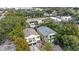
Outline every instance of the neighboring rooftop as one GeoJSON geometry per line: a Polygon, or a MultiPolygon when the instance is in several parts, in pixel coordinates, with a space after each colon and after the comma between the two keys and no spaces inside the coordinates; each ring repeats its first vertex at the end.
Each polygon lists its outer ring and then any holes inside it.
{"type": "Polygon", "coordinates": [[[58,16],[54,17],[49,17],[56,22],[67,21],[72,20],[72,17],[70,16],[58,16]]]}
{"type": "Polygon", "coordinates": [[[24,36],[27,37],[31,35],[38,35],[38,33],[32,28],[28,28],[24,29],[24,36]]]}
{"type": "Polygon", "coordinates": [[[26,22],[36,21],[40,21],[45,19],[47,18],[31,18],[26,20],[28,21],[26,22]]]}
{"type": "Polygon", "coordinates": [[[42,26],[36,29],[44,35],[45,36],[49,36],[47,35],[51,34],[56,32],[51,29],[45,26],[42,26]]]}
{"type": "Polygon", "coordinates": [[[61,16],[61,19],[66,21],[67,19],[67,21],[72,19],[72,17],[70,16],[61,16]]]}
{"type": "Polygon", "coordinates": [[[49,17],[55,21],[59,21],[60,23],[61,19],[57,17],[56,17],[49,17]]]}

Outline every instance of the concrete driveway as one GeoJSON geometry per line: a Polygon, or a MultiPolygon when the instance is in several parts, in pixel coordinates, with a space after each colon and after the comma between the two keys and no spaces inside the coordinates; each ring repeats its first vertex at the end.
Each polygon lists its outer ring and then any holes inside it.
{"type": "Polygon", "coordinates": [[[54,47],[54,51],[62,51],[61,47],[58,45],[54,45],[53,49],[54,47]]]}
{"type": "Polygon", "coordinates": [[[31,46],[29,46],[31,51],[40,51],[38,47],[35,45],[31,46]]]}

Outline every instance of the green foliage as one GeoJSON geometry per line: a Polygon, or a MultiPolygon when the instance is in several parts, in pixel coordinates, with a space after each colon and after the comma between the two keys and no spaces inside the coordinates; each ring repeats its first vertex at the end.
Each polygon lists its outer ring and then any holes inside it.
{"type": "Polygon", "coordinates": [[[43,47],[42,45],[42,50],[49,51],[53,51],[53,45],[51,43],[45,42],[44,43],[43,47]]]}
{"type": "Polygon", "coordinates": [[[16,46],[16,50],[21,51],[19,50],[24,51],[26,50],[27,52],[29,49],[28,45],[25,39],[23,39],[24,37],[23,33],[23,29],[24,29],[26,24],[25,21],[24,16],[18,11],[12,10],[14,11],[10,10],[6,15],[6,18],[5,18],[1,20],[0,21],[0,41],[3,41],[5,39],[2,39],[8,37],[9,38],[14,42],[16,46]]]}
{"type": "Polygon", "coordinates": [[[27,10],[29,11],[24,11],[22,12],[25,17],[29,16],[33,18],[39,17],[43,17],[44,11],[36,10],[38,11],[27,10]]]}
{"type": "Polygon", "coordinates": [[[47,22],[49,23],[44,23],[40,25],[51,27],[50,28],[56,31],[57,33],[55,39],[56,40],[58,40],[59,41],[62,48],[66,50],[79,50],[79,45],[78,47],[79,41],[79,29],[77,25],[73,23],[69,22],[65,24],[59,24],[51,22],[47,22]]]}
{"type": "Polygon", "coordinates": [[[65,49],[72,50],[79,50],[79,38],[77,36],[71,35],[64,35],[62,36],[63,42],[65,49]]]}
{"type": "Polygon", "coordinates": [[[29,51],[30,49],[27,42],[26,41],[26,40],[20,37],[18,37],[14,36],[13,38],[12,36],[12,41],[14,42],[16,46],[16,50],[19,51],[29,51]]]}

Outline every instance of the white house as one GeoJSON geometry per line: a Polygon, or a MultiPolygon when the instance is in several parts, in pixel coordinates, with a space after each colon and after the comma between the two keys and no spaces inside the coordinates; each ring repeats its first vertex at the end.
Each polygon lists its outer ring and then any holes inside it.
{"type": "Polygon", "coordinates": [[[29,18],[31,19],[27,19],[26,22],[30,23],[31,22],[37,21],[39,23],[43,23],[46,18],[29,18]]]}
{"type": "Polygon", "coordinates": [[[2,16],[3,12],[4,11],[0,11],[0,16],[2,16]]]}
{"type": "Polygon", "coordinates": [[[72,20],[73,18],[70,16],[58,16],[54,17],[50,17],[51,20],[57,22],[67,22],[72,20]]]}
{"type": "Polygon", "coordinates": [[[29,45],[33,45],[40,41],[40,35],[32,28],[27,28],[25,29],[24,30],[24,34],[25,38],[29,45]]]}
{"type": "Polygon", "coordinates": [[[61,20],[64,21],[68,21],[72,20],[72,17],[70,16],[61,16],[61,20]]]}
{"type": "Polygon", "coordinates": [[[44,40],[44,41],[49,42],[53,42],[55,37],[54,37],[56,33],[56,32],[49,28],[45,26],[40,26],[42,27],[37,28],[37,30],[41,36],[44,40]]]}
{"type": "Polygon", "coordinates": [[[50,17],[51,20],[55,22],[61,22],[62,20],[60,18],[56,17],[50,17]]]}
{"type": "Polygon", "coordinates": [[[27,19],[26,21],[30,26],[31,27],[33,28],[36,27],[37,24],[44,23],[45,22],[47,18],[29,18],[31,19],[27,19]]]}
{"type": "Polygon", "coordinates": [[[35,28],[37,25],[33,22],[32,22],[28,25],[32,28],[35,28]]]}
{"type": "Polygon", "coordinates": [[[6,15],[7,11],[3,12],[5,11],[0,11],[0,20],[4,18],[5,18],[5,13],[6,15]]]}

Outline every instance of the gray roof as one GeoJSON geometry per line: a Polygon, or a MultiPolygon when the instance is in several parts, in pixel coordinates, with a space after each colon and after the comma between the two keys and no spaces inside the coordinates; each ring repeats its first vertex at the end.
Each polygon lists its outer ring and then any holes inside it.
{"type": "Polygon", "coordinates": [[[42,35],[47,36],[50,34],[55,33],[56,33],[56,32],[49,28],[45,26],[42,26],[36,29],[42,34],[42,35]]]}
{"type": "Polygon", "coordinates": [[[47,18],[29,18],[31,19],[27,19],[26,22],[36,21],[45,20],[47,18]]]}
{"type": "Polygon", "coordinates": [[[27,37],[31,35],[38,35],[38,33],[32,28],[28,28],[24,29],[24,36],[27,37]]]}

